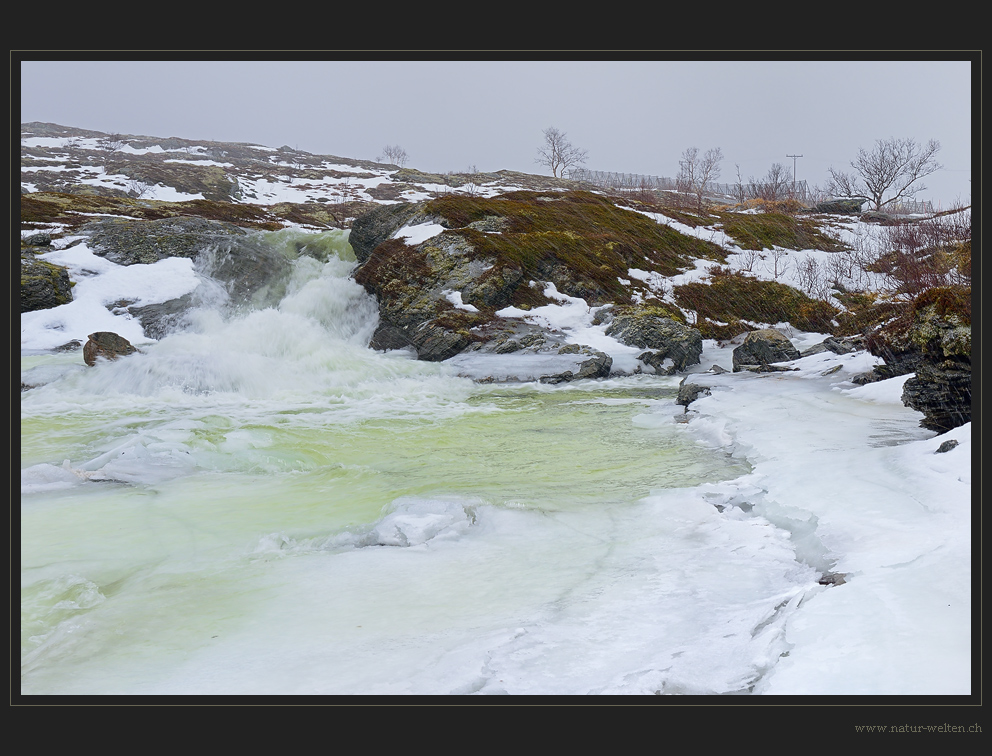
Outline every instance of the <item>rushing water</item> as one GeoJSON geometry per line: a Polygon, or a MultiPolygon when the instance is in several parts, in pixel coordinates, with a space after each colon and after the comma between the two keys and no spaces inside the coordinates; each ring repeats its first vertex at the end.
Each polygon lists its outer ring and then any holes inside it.
{"type": "Polygon", "coordinates": [[[674,420],[677,379],[646,376],[558,385],[473,383],[447,367],[366,349],[376,320],[376,305],[349,276],[354,260],[343,233],[311,238],[318,257],[299,255],[286,289],[250,310],[203,306],[188,326],[125,359],[84,369],[79,355],[24,354],[21,370],[57,378],[22,395],[21,612],[22,692],[27,694],[266,693],[348,694],[745,692],[783,651],[775,618],[809,586],[812,570],[796,561],[787,533],[757,519],[723,514],[712,503],[726,481],[747,473],[746,463],[700,445],[674,420]]]}

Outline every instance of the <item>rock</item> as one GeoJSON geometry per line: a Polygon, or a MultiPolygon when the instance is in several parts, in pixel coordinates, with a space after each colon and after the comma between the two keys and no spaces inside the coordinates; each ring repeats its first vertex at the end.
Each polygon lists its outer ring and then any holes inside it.
{"type": "Polygon", "coordinates": [[[903,220],[893,215],[876,210],[872,210],[861,214],[860,219],[862,222],[877,223],[880,225],[898,225],[904,222],[903,220]]]}
{"type": "Polygon", "coordinates": [[[82,227],[79,232],[89,238],[88,245],[96,254],[120,265],[150,264],[169,257],[191,258],[204,273],[224,283],[234,297],[248,297],[289,272],[290,262],[282,253],[266,244],[258,234],[228,223],[193,217],[177,217],[157,220],[138,220],[127,218],[115,218],[93,222],[82,227]]]}
{"type": "Polygon", "coordinates": [[[47,309],[72,302],[71,282],[66,268],[41,260],[36,259],[34,253],[24,252],[21,257],[20,306],[21,313],[47,309]]]}
{"type": "Polygon", "coordinates": [[[815,207],[815,211],[820,213],[841,214],[859,214],[864,200],[854,199],[834,199],[824,202],[818,203],[815,207]]]}
{"type": "MultiPolygon", "coordinates": [[[[745,369],[764,368],[755,372],[775,371],[775,368],[768,368],[771,363],[785,362],[801,358],[800,353],[784,335],[775,329],[763,329],[748,333],[741,345],[734,349],[732,357],[733,361],[733,371],[738,372],[745,369]]],[[[785,371],[789,368],[778,368],[785,371]]]]}
{"type": "Polygon", "coordinates": [[[697,399],[700,395],[707,396],[711,394],[710,388],[694,383],[687,383],[683,382],[680,386],[676,400],[676,404],[684,406],[688,412],[688,406],[697,399]]]}
{"type": "Polygon", "coordinates": [[[40,233],[33,234],[27,237],[23,237],[21,241],[22,245],[33,246],[50,246],[51,242],[51,235],[47,232],[38,232],[40,233]]]}
{"type": "Polygon", "coordinates": [[[601,378],[609,377],[612,366],[612,358],[597,350],[593,350],[595,354],[592,358],[581,363],[578,370],[574,372],[569,370],[556,374],[543,376],[539,379],[542,384],[556,384],[575,380],[601,378]]]}
{"type": "Polygon", "coordinates": [[[740,371],[759,373],[782,372],[797,371],[799,368],[790,368],[783,365],[769,364],[761,364],[759,365],[745,365],[741,366],[740,371]]]}
{"type": "Polygon", "coordinates": [[[959,441],[952,439],[943,442],[934,453],[945,453],[953,449],[959,445],[959,441]]]}
{"type": "Polygon", "coordinates": [[[850,380],[857,385],[866,385],[883,379],[879,374],[875,373],[873,368],[873,370],[854,375],[850,380]]]}
{"type": "Polygon", "coordinates": [[[379,324],[370,341],[369,346],[372,350],[387,351],[407,348],[412,347],[412,343],[406,332],[401,328],[387,324],[379,324]]]}
{"type": "Polygon", "coordinates": [[[183,325],[186,315],[193,306],[194,298],[192,293],[178,298],[155,304],[136,307],[130,304],[125,306],[121,309],[139,320],[146,336],[150,338],[160,339],[183,325]]]}
{"type": "Polygon", "coordinates": [[[612,336],[622,343],[642,348],[650,348],[653,352],[642,354],[640,358],[659,372],[665,359],[671,359],[673,364],[669,372],[681,371],[692,365],[699,363],[702,350],[702,336],[699,330],[685,325],[671,318],[656,314],[646,307],[644,311],[627,311],[616,314],[605,331],[606,335],[612,336]]]}
{"type": "Polygon", "coordinates": [[[133,354],[138,351],[128,340],[112,332],[96,332],[88,336],[88,340],[83,348],[83,354],[84,362],[89,366],[94,366],[98,357],[114,360],[123,355],[133,354]]]}
{"type": "Polygon", "coordinates": [[[920,421],[920,426],[942,433],[971,421],[971,375],[970,364],[966,370],[950,367],[922,362],[918,368],[915,375],[904,383],[901,399],[905,405],[924,414],[924,419],[920,421]]]}
{"type": "Polygon", "coordinates": [[[447,329],[433,322],[427,322],[417,329],[411,342],[417,352],[418,359],[426,361],[439,362],[447,359],[461,352],[472,342],[467,335],[447,329]]]}
{"type": "Polygon", "coordinates": [[[604,378],[609,376],[612,368],[612,358],[606,354],[597,350],[593,350],[595,355],[590,359],[585,361],[581,364],[579,371],[575,375],[575,379],[581,379],[604,378]]]}
{"type": "Polygon", "coordinates": [[[801,352],[800,356],[804,357],[828,351],[838,354],[846,354],[856,351],[860,348],[855,341],[848,339],[842,339],[830,336],[822,342],[806,349],[801,352]]]}

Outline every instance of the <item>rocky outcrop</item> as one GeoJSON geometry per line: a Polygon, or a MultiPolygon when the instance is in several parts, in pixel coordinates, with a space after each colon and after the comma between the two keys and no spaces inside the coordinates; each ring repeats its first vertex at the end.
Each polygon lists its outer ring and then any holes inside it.
{"type": "Polygon", "coordinates": [[[371,255],[373,250],[388,239],[417,215],[422,215],[422,203],[399,203],[397,204],[379,205],[355,219],[349,237],[349,241],[359,263],[364,263],[371,255]]]}
{"type": "MultiPolygon", "coordinates": [[[[355,220],[349,239],[360,263],[353,276],[379,301],[380,325],[371,343],[374,348],[413,347],[421,359],[437,360],[481,344],[495,342],[510,350],[514,327],[499,312],[511,306],[520,312],[559,302],[562,297],[584,300],[590,308],[612,303],[621,308],[657,296],[642,278],[629,278],[631,268],[671,276],[701,257],[719,258],[723,251],[707,242],[685,236],[644,215],[619,207],[603,196],[581,191],[545,192],[518,191],[491,198],[446,195],[431,201],[380,207],[355,220]],[[428,239],[396,238],[397,230],[432,223],[434,234],[428,239]]],[[[677,320],[679,313],[666,324],[655,323],[652,329],[633,317],[613,327],[654,352],[645,358],[681,369],[698,361],[702,338],[677,320]]]]}
{"type": "Polygon", "coordinates": [[[871,352],[885,361],[859,382],[869,382],[912,373],[916,374],[903,385],[902,402],[925,415],[920,425],[942,433],[971,421],[971,287],[942,286],[929,289],[918,295],[906,315],[894,320],[870,335],[867,342],[871,352]]]}
{"type": "Polygon", "coordinates": [[[734,349],[732,356],[733,366],[733,371],[752,370],[759,372],[767,371],[773,364],[799,359],[801,355],[785,335],[774,329],[763,329],[748,333],[741,345],[734,349]]]}
{"type": "Polygon", "coordinates": [[[83,358],[86,365],[95,366],[97,358],[103,358],[111,360],[134,353],[138,351],[128,340],[112,332],[96,332],[88,336],[88,340],[83,347],[83,358]]]}

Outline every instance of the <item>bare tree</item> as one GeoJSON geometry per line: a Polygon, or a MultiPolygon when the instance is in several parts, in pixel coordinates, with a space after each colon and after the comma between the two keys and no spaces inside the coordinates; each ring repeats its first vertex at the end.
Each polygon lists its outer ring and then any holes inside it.
{"type": "Polygon", "coordinates": [[[408,160],[408,155],[404,149],[397,145],[388,145],[383,148],[383,154],[390,163],[404,167],[408,160]]]}
{"type": "Polygon", "coordinates": [[[566,138],[566,134],[553,127],[549,127],[543,131],[545,141],[543,146],[538,148],[539,157],[534,161],[550,168],[554,177],[561,177],[564,172],[577,165],[584,164],[587,158],[587,151],[573,146],[566,138]]]}
{"type": "Polygon", "coordinates": [[[834,195],[870,201],[878,209],[911,197],[927,188],[919,181],[944,167],[934,159],[940,148],[939,142],[932,139],[925,145],[918,144],[912,139],[890,138],[886,140],[876,140],[875,147],[869,152],[862,148],[855,160],[851,162],[854,173],[848,173],[829,168],[830,178],[828,188],[834,195]]]}
{"type": "Polygon", "coordinates": [[[709,184],[720,176],[720,163],[723,159],[722,150],[718,148],[708,150],[701,157],[698,148],[692,147],[684,151],[679,162],[679,172],[676,180],[679,190],[694,195],[696,199],[697,210],[702,210],[703,196],[709,184]]]}
{"type": "Polygon", "coordinates": [[[794,183],[793,174],[785,164],[778,163],[774,163],[769,170],[763,180],[764,194],[764,198],[772,201],[786,198],[793,194],[794,183]]]}

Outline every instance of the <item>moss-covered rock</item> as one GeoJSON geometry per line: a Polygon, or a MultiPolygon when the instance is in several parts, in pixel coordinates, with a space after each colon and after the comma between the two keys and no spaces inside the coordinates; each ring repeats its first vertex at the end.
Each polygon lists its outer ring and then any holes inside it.
{"type": "Polygon", "coordinates": [[[971,421],[971,286],[941,286],[927,289],[899,310],[899,314],[868,335],[867,342],[870,351],[886,363],[873,369],[873,377],[883,379],[909,373],[916,373],[904,385],[902,397],[904,404],[924,413],[921,426],[942,432],[971,421]]]}
{"type": "Polygon", "coordinates": [[[685,325],[680,312],[676,318],[670,309],[662,307],[628,307],[618,309],[605,333],[628,345],[650,349],[649,353],[640,356],[643,361],[659,370],[666,360],[672,360],[671,372],[682,371],[691,365],[699,364],[703,338],[699,330],[685,325]]]}
{"type": "Polygon", "coordinates": [[[38,259],[32,251],[21,251],[20,309],[21,313],[47,309],[69,303],[73,300],[71,289],[72,285],[66,268],[38,259]]]}
{"type": "MultiPolygon", "coordinates": [[[[494,312],[510,305],[525,309],[549,304],[543,283],[551,283],[560,294],[584,299],[591,307],[612,303],[631,305],[635,293],[640,300],[653,296],[646,283],[627,278],[631,267],[671,276],[701,257],[724,261],[724,250],[714,244],[684,235],[644,215],[617,206],[608,199],[589,192],[550,192],[518,191],[491,198],[449,195],[425,202],[384,206],[354,220],[350,241],[361,263],[354,278],[379,299],[382,322],[376,343],[397,343],[402,334],[416,348],[421,326],[429,320],[442,327],[455,308],[448,298],[457,291],[464,305],[477,309],[469,331],[484,341],[500,329],[484,328],[499,319],[494,312]],[[414,246],[393,237],[401,227],[433,222],[444,231],[414,246]]],[[[683,319],[676,307],[665,310],[675,323],[683,319]]]]}
{"type": "Polygon", "coordinates": [[[741,345],[734,349],[732,356],[734,373],[753,367],[764,368],[772,364],[799,359],[801,355],[785,335],[774,329],[762,329],[748,333],[741,345]]]}

